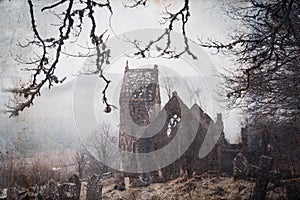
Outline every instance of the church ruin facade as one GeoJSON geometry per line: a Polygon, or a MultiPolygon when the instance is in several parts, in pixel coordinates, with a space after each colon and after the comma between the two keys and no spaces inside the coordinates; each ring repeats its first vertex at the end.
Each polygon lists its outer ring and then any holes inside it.
{"type": "MultiPolygon", "coordinates": [[[[222,168],[222,150],[225,143],[222,118],[221,114],[218,114],[216,122],[208,115],[196,104],[190,108],[185,104],[175,91],[173,95],[161,110],[161,101],[159,84],[158,69],[156,65],[152,68],[134,69],[130,69],[127,63],[125,69],[119,102],[120,104],[120,118],[119,141],[119,147],[123,150],[135,153],[146,153],[155,151],[164,147],[177,138],[175,148],[180,150],[181,146],[189,140],[191,143],[178,158],[171,164],[167,166],[158,166],[158,170],[150,173],[153,181],[160,182],[176,178],[183,175],[192,176],[192,174],[199,174],[209,170],[220,171],[222,168]],[[211,140],[215,139],[215,143],[212,149],[202,158],[199,157],[199,151],[205,138],[211,134],[211,140]],[[151,137],[139,137],[139,131],[138,127],[146,127],[142,133],[146,135],[151,135],[151,137]],[[213,131],[220,131],[221,134],[214,136],[211,127],[213,131]],[[191,132],[191,127],[196,127],[195,133],[191,132]],[[181,134],[180,137],[175,137],[181,134]],[[152,133],[154,129],[156,132],[152,133]]],[[[131,173],[126,176],[136,176],[131,173]]],[[[125,159],[124,162],[130,162],[125,159]]]]}

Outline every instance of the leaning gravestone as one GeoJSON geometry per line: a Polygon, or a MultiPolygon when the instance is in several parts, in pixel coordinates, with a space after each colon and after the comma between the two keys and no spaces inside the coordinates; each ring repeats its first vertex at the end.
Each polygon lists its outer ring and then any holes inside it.
{"type": "Polygon", "coordinates": [[[234,159],[233,162],[233,170],[234,180],[241,179],[245,179],[246,177],[247,172],[248,168],[248,161],[245,156],[241,153],[238,153],[234,159]]]}
{"type": "Polygon", "coordinates": [[[94,175],[88,179],[87,190],[86,200],[102,200],[102,185],[100,176],[94,175]]]}
{"type": "Polygon", "coordinates": [[[270,171],[272,167],[273,163],[273,158],[266,156],[261,156],[260,159],[259,167],[253,172],[252,171],[252,176],[256,177],[256,180],[253,192],[251,198],[251,200],[264,200],[266,195],[267,188],[269,180],[270,176],[269,178],[270,171]]]}

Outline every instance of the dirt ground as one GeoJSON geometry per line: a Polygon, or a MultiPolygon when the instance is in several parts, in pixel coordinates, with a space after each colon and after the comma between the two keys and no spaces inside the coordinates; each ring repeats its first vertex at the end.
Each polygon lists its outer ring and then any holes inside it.
{"type": "MultiPolygon", "coordinates": [[[[254,186],[254,182],[242,180],[235,180],[231,177],[221,176],[207,173],[200,176],[195,177],[191,179],[180,178],[166,183],[154,183],[147,187],[142,187],[130,188],[124,191],[113,190],[115,179],[111,178],[104,180],[103,191],[103,200],[192,200],[210,200],[208,199],[217,200],[243,200],[250,199],[251,194],[254,186]]],[[[283,200],[287,199],[286,190],[284,187],[274,187],[273,184],[269,184],[266,200],[283,200]]]]}

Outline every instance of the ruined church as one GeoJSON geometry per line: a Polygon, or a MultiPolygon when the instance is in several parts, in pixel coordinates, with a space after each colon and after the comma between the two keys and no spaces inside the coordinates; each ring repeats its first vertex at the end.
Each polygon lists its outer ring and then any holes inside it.
{"type": "MultiPolygon", "coordinates": [[[[178,93],[174,91],[173,95],[162,109],[159,84],[159,69],[155,64],[153,68],[132,69],[126,64],[119,101],[120,105],[120,119],[119,142],[119,147],[123,150],[136,153],[145,153],[155,151],[162,148],[167,145],[175,138],[176,134],[183,134],[180,140],[176,141],[179,147],[186,140],[192,140],[192,142],[181,156],[176,161],[169,165],[162,167],[158,166],[159,170],[150,173],[153,181],[158,182],[170,180],[184,175],[191,176],[194,174],[200,174],[208,170],[221,171],[224,166],[222,159],[223,148],[227,143],[224,137],[222,115],[218,113],[216,122],[198,106],[200,105],[195,104],[190,108],[183,102],[178,93]],[[208,130],[212,124],[215,130],[218,130],[222,133],[216,138],[217,142],[204,158],[199,158],[199,150],[207,134],[213,134],[208,130]],[[152,137],[138,137],[138,127],[146,127],[143,131],[152,137]],[[191,127],[197,127],[195,135],[192,135],[191,127]],[[158,131],[154,133],[148,133],[154,130],[158,131]],[[154,127],[159,125],[161,127],[154,127]],[[161,119],[164,119],[163,123],[161,119]]],[[[125,176],[133,177],[137,174],[126,174],[125,176]]]]}

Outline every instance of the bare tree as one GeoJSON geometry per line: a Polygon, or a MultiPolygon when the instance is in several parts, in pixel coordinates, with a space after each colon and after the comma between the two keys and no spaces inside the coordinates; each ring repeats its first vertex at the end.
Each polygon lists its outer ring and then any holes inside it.
{"type": "Polygon", "coordinates": [[[237,66],[236,70],[229,71],[224,76],[226,92],[230,101],[230,105],[239,106],[246,110],[248,114],[255,118],[259,117],[259,121],[264,120],[265,122],[283,120],[292,121],[299,118],[300,100],[300,81],[299,83],[300,71],[299,65],[300,63],[300,37],[299,33],[300,29],[300,2],[295,0],[284,0],[262,1],[251,0],[245,7],[234,8],[233,12],[231,13],[233,18],[239,20],[244,25],[243,29],[236,32],[237,34],[232,38],[233,42],[226,44],[219,42],[211,42],[205,43],[201,41],[201,46],[212,48],[235,56],[237,66]]]}
{"type": "Polygon", "coordinates": [[[175,76],[169,76],[169,75],[165,73],[164,77],[162,79],[163,83],[163,87],[165,90],[167,94],[169,99],[172,97],[172,94],[180,83],[180,81],[179,77],[175,76]]]}
{"type": "Polygon", "coordinates": [[[76,167],[78,173],[78,177],[81,179],[82,177],[83,179],[84,171],[88,163],[88,158],[87,154],[83,151],[78,151],[80,152],[77,152],[75,157],[76,167]]]}
{"type": "MultiPolygon", "coordinates": [[[[106,94],[107,89],[111,81],[107,79],[103,71],[103,67],[110,64],[111,49],[106,44],[108,37],[107,29],[102,30],[99,34],[97,28],[100,20],[105,22],[105,19],[95,19],[95,12],[101,12],[105,10],[110,13],[109,23],[113,13],[113,9],[109,0],[100,1],[94,0],[88,0],[84,1],[80,0],[55,0],[52,4],[43,6],[40,12],[50,11],[60,20],[54,26],[59,34],[56,36],[45,38],[41,35],[38,22],[45,21],[37,19],[36,13],[38,11],[32,0],[28,0],[30,18],[33,35],[33,39],[31,39],[25,44],[18,43],[21,48],[35,47],[39,49],[31,58],[24,59],[17,55],[16,60],[24,65],[23,69],[29,72],[32,78],[27,82],[9,90],[15,95],[7,105],[10,116],[16,116],[22,111],[32,105],[35,97],[41,95],[41,90],[46,84],[50,88],[55,84],[62,83],[67,77],[60,78],[56,74],[56,70],[59,66],[59,62],[63,54],[72,57],[87,57],[94,60],[93,66],[82,73],[87,74],[97,74],[106,84],[102,91],[102,99],[105,106],[104,112],[109,112],[112,110],[106,94]],[[74,43],[76,44],[82,32],[86,32],[90,32],[88,41],[86,46],[82,47],[83,50],[77,54],[73,54],[68,52],[67,44],[74,43]],[[87,26],[83,26],[84,22],[92,24],[85,30],[87,26]]],[[[139,41],[127,39],[131,43],[137,48],[133,56],[142,57],[149,57],[151,51],[156,51],[159,56],[165,56],[171,58],[177,58],[184,54],[188,54],[194,59],[198,58],[190,51],[189,42],[186,32],[186,25],[190,16],[189,5],[189,0],[183,0],[183,6],[177,12],[171,13],[167,7],[160,23],[166,25],[165,31],[155,39],[150,40],[146,45],[142,45],[139,41]],[[184,44],[184,49],[176,51],[176,48],[172,46],[172,37],[173,27],[179,23],[184,44]],[[164,43],[163,46],[160,42],[164,43]]],[[[131,0],[124,4],[125,8],[135,8],[141,6],[145,6],[149,0],[131,0]]]]}
{"type": "Polygon", "coordinates": [[[106,123],[102,123],[98,126],[97,130],[93,131],[88,138],[87,141],[88,150],[92,150],[87,154],[89,155],[90,163],[89,165],[93,168],[95,168],[100,171],[100,175],[101,174],[108,171],[108,167],[104,164],[108,162],[112,154],[111,149],[109,149],[109,142],[113,142],[113,138],[111,135],[111,128],[110,124],[106,123]],[[94,154],[90,153],[94,151],[94,154]]]}

